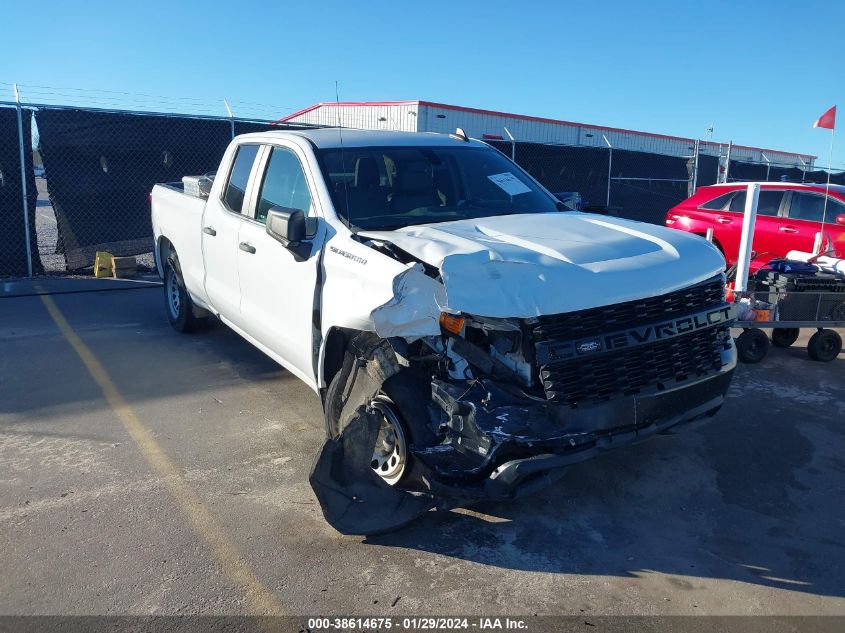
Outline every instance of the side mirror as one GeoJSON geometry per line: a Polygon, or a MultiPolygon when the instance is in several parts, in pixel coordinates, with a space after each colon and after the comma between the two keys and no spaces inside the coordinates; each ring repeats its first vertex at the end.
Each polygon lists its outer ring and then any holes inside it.
{"type": "Polygon", "coordinates": [[[266,223],[266,232],[272,237],[281,243],[286,247],[296,247],[306,239],[306,217],[302,210],[277,207],[271,207],[268,212],[266,223]]]}
{"type": "Polygon", "coordinates": [[[835,222],[840,225],[845,225],[845,214],[836,215],[835,222]]]}

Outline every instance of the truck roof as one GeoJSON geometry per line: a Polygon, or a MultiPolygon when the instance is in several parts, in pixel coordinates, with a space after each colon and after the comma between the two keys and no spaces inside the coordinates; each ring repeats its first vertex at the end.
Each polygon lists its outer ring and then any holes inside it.
{"type": "Polygon", "coordinates": [[[463,146],[471,145],[482,146],[481,142],[476,140],[464,141],[446,134],[369,130],[344,129],[336,128],[317,128],[289,130],[271,131],[248,134],[238,137],[243,138],[265,139],[274,137],[287,138],[294,136],[306,138],[319,148],[390,146],[463,146]]]}

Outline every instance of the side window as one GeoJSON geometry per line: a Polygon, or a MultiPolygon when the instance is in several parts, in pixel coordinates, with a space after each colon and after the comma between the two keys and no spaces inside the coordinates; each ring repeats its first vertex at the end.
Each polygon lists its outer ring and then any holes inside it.
{"type": "MultiPolygon", "coordinates": [[[[761,190],[759,196],[757,214],[767,216],[777,216],[784,193],[784,190],[761,190]]],[[[744,213],[746,198],[746,191],[740,191],[732,199],[728,210],[733,212],[744,213]]]]}
{"type": "MultiPolygon", "coordinates": [[[[824,195],[804,192],[793,192],[789,213],[790,218],[817,222],[821,222],[824,214],[824,195]]],[[[835,221],[836,215],[845,214],[845,205],[841,202],[832,197],[829,197],[827,207],[825,221],[830,222],[835,221]]]]}
{"type": "Polygon", "coordinates": [[[223,200],[229,210],[238,213],[242,213],[246,188],[248,183],[251,170],[259,149],[259,145],[243,145],[238,148],[224,193],[223,200]]]}
{"type": "Polygon", "coordinates": [[[256,216],[256,221],[265,222],[270,208],[276,206],[291,209],[298,209],[309,215],[311,204],[311,197],[301,163],[292,151],[283,148],[273,147],[261,188],[256,216]]]}
{"type": "Polygon", "coordinates": [[[717,197],[701,205],[700,208],[711,210],[722,210],[725,206],[730,198],[736,193],[732,191],[717,197]]]}

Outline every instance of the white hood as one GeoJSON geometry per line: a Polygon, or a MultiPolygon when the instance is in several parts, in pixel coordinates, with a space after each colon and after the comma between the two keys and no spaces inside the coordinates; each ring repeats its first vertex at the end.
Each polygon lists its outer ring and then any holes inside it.
{"type": "Polygon", "coordinates": [[[358,236],[391,243],[422,261],[439,269],[445,286],[445,304],[442,309],[489,317],[527,317],[568,312],[664,294],[705,280],[724,270],[725,262],[719,251],[702,238],[674,229],[602,216],[573,212],[502,216],[415,226],[391,231],[361,231],[358,236]]]}

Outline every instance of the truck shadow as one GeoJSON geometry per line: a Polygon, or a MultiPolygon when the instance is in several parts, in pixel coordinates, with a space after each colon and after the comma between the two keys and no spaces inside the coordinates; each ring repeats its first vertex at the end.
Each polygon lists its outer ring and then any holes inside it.
{"type": "Polygon", "coordinates": [[[575,466],[558,483],[534,495],[508,503],[483,503],[450,512],[433,512],[402,531],[365,539],[368,544],[415,549],[500,568],[550,573],[640,577],[659,572],[678,588],[705,588],[707,579],[724,579],[825,596],[845,596],[845,546],[839,537],[845,521],[845,505],[834,499],[845,486],[845,430],[841,425],[845,392],[841,378],[845,363],[822,365],[810,363],[786,385],[780,372],[796,362],[790,354],[775,354],[762,365],[739,367],[729,402],[710,424],[672,436],[663,436],[575,466]]]}

